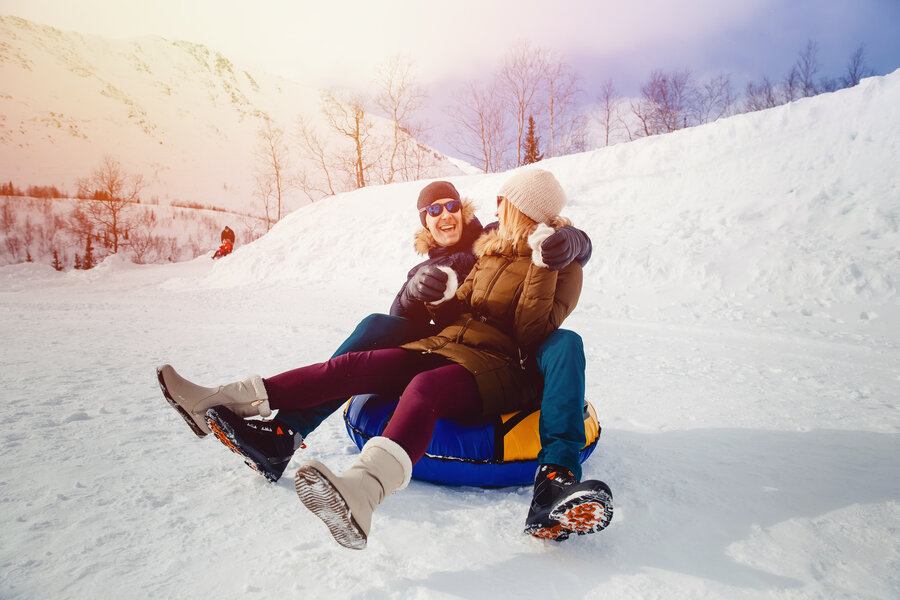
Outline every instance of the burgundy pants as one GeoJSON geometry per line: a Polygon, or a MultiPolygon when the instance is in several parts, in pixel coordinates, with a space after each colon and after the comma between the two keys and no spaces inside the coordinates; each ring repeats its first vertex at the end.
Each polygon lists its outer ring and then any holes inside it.
{"type": "Polygon", "coordinates": [[[482,405],[473,376],[464,368],[437,355],[428,355],[401,349],[382,349],[373,351],[348,353],[325,362],[295,369],[263,380],[273,409],[301,409],[357,394],[400,395],[399,403],[383,435],[404,447],[414,465],[423,456],[430,442],[436,421],[440,419],[464,419],[480,415],[482,405]]]}

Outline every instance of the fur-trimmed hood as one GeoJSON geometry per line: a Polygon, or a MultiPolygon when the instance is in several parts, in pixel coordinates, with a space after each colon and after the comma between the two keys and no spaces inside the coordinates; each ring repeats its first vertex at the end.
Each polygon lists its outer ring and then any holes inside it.
{"type": "MultiPolygon", "coordinates": [[[[499,228],[492,228],[485,231],[475,242],[473,250],[477,258],[490,255],[501,256],[509,258],[531,255],[534,249],[531,239],[540,228],[542,224],[535,224],[526,237],[516,243],[501,236],[499,228]]],[[[571,225],[571,221],[564,217],[556,216],[549,224],[544,226],[554,230],[566,225],[571,225]]],[[[542,235],[540,241],[546,240],[547,235],[542,235]]]]}
{"type": "MultiPolygon", "coordinates": [[[[461,251],[467,251],[482,232],[483,230],[481,223],[475,216],[475,208],[473,203],[467,199],[462,199],[463,231],[460,240],[454,247],[459,247],[461,251]]],[[[417,253],[423,255],[429,255],[434,250],[441,248],[437,243],[429,230],[423,226],[416,233],[414,237],[414,245],[417,253]]]]}

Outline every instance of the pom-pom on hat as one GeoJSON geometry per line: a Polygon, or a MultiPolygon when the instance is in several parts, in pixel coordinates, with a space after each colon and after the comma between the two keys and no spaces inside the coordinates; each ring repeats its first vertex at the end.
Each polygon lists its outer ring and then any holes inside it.
{"type": "Polygon", "coordinates": [[[441,199],[451,199],[460,200],[460,195],[454,185],[446,181],[437,181],[429,184],[422,189],[418,197],[417,208],[420,209],[419,215],[423,226],[425,226],[425,213],[421,209],[441,199]]]}
{"type": "Polygon", "coordinates": [[[516,174],[506,181],[499,192],[499,196],[504,197],[523,213],[538,223],[546,223],[558,215],[566,203],[566,196],[564,190],[551,172],[540,169],[529,169],[516,174]]]}

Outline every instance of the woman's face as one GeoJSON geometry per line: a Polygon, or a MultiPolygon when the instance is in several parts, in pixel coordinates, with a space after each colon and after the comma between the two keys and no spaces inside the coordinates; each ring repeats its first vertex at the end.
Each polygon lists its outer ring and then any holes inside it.
{"type": "Polygon", "coordinates": [[[425,210],[425,220],[426,226],[439,246],[447,247],[458,243],[462,235],[463,227],[463,219],[460,201],[447,198],[434,201],[430,206],[441,205],[442,209],[437,216],[433,216],[429,210],[425,210]],[[447,208],[448,204],[456,208],[456,212],[451,212],[447,208]]]}

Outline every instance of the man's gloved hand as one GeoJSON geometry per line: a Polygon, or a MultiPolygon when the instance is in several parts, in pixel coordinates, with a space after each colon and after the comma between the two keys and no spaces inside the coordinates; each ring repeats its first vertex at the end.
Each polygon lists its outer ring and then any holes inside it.
{"type": "Polygon", "coordinates": [[[582,232],[568,225],[560,228],[544,240],[540,247],[541,251],[541,256],[548,269],[554,271],[564,268],[581,255],[586,250],[582,232]]]}
{"type": "Polygon", "coordinates": [[[426,265],[419,269],[407,284],[407,295],[410,299],[428,302],[435,302],[443,298],[447,286],[448,278],[448,273],[433,265],[426,265]]]}

